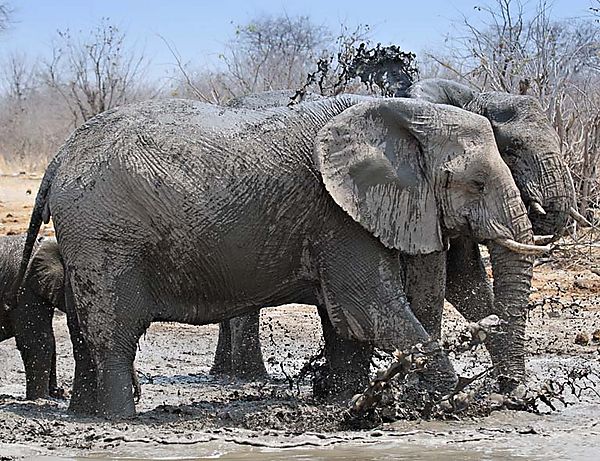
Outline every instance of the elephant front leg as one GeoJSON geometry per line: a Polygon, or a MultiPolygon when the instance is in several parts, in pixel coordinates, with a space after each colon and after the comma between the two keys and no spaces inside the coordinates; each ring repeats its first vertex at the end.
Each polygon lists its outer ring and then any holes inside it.
{"type": "Polygon", "coordinates": [[[313,393],[316,398],[325,399],[337,398],[348,399],[357,393],[362,392],[369,382],[370,365],[373,352],[373,348],[370,344],[351,339],[343,338],[335,330],[324,307],[318,305],[318,311],[321,321],[324,340],[324,351],[325,363],[314,378],[313,385],[313,393]]]}
{"type": "Polygon", "coordinates": [[[477,322],[493,312],[494,300],[492,289],[483,263],[477,242],[466,237],[460,237],[451,240],[447,258],[447,275],[446,298],[468,322],[477,322]]]}
{"type": "Polygon", "coordinates": [[[432,339],[439,340],[441,336],[442,317],[446,288],[446,252],[435,252],[424,255],[402,255],[401,260],[405,274],[406,295],[412,311],[423,326],[432,339]]]}

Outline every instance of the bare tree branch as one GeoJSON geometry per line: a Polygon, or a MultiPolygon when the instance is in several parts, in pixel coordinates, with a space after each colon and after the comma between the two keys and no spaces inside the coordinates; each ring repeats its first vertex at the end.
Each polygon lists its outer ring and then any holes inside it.
{"type": "Polygon", "coordinates": [[[7,2],[0,2],[0,33],[6,30],[11,22],[12,10],[7,2]]]}
{"type": "Polygon", "coordinates": [[[125,50],[126,35],[122,32],[107,19],[105,19],[83,39],[80,35],[74,38],[68,30],[58,32],[57,43],[53,50],[52,60],[46,63],[44,71],[45,83],[63,99],[71,111],[75,125],[109,109],[136,99],[136,90],[140,85],[142,75],[145,69],[146,59],[143,54],[125,50]]]}

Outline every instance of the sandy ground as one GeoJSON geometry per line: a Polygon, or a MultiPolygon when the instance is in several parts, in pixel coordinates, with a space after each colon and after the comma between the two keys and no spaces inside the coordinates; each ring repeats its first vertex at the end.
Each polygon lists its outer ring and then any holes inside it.
{"type": "MultiPolygon", "coordinates": [[[[216,344],[218,327],[214,325],[200,327],[175,324],[154,323],[140,343],[136,364],[141,377],[143,395],[137,407],[139,415],[135,420],[117,422],[75,417],[66,411],[68,400],[24,401],[24,370],[13,339],[0,344],[0,459],[51,457],[59,458],[210,459],[419,459],[597,459],[600,448],[600,301],[600,277],[590,270],[598,267],[593,259],[568,270],[550,262],[536,268],[528,330],[528,369],[531,388],[551,378],[557,383],[573,382],[563,393],[567,407],[555,400],[556,411],[542,404],[538,413],[509,410],[494,411],[488,416],[454,415],[446,421],[401,421],[382,423],[369,430],[347,430],[340,418],[345,406],[320,404],[311,399],[309,383],[292,380],[304,363],[321,348],[320,327],[313,307],[296,305],[264,309],[261,313],[261,341],[271,380],[247,383],[215,378],[208,374],[216,344]]],[[[24,232],[40,179],[21,177],[0,177],[0,234],[24,232]]],[[[69,392],[72,378],[73,362],[64,315],[55,316],[58,345],[58,382],[69,392]]],[[[486,353],[478,349],[455,360],[457,369],[469,376],[488,365],[486,353]]],[[[445,336],[452,339],[466,324],[448,304],[444,322],[445,336]]]]}

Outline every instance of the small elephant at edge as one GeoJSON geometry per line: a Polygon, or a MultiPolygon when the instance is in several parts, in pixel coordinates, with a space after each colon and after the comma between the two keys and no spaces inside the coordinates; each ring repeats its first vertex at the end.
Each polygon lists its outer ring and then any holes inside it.
{"type": "Polygon", "coordinates": [[[17,345],[26,367],[26,398],[31,399],[53,397],[61,397],[64,391],[58,388],[56,377],[56,361],[55,340],[52,325],[54,310],[58,309],[64,312],[63,267],[55,238],[41,237],[36,241],[33,255],[23,282],[23,293],[19,302],[31,310],[30,315],[36,318],[34,324],[24,321],[26,317],[14,314],[7,306],[9,297],[19,270],[26,235],[0,236],[0,341],[12,338],[17,330],[21,333],[17,337],[17,345]]]}

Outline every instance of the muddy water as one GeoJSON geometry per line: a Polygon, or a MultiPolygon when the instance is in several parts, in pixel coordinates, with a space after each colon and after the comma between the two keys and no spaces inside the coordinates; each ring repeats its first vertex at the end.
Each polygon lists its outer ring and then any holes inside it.
{"type": "MultiPolygon", "coordinates": [[[[132,442],[113,450],[97,452],[93,450],[85,457],[68,457],[60,459],[187,459],[191,460],[214,459],[243,460],[300,460],[304,461],[331,460],[471,460],[598,460],[600,451],[600,429],[598,421],[600,405],[576,405],[556,414],[539,416],[517,412],[500,412],[490,417],[475,421],[465,421],[450,423],[439,422],[402,424],[368,432],[354,433],[327,434],[326,438],[307,435],[294,437],[272,435],[259,439],[264,443],[273,446],[258,448],[239,445],[246,441],[256,441],[256,434],[240,433],[235,434],[236,442],[228,442],[225,435],[222,440],[202,441],[211,439],[208,434],[194,434],[195,443],[189,440],[185,443],[162,446],[132,442]],[[331,446],[303,448],[275,448],[301,442],[327,445],[331,446]],[[343,438],[356,438],[361,440],[341,442],[343,438]]],[[[14,451],[15,455],[35,456],[33,451],[24,448],[14,451]]],[[[0,451],[5,457],[11,454],[0,451]]]]}

